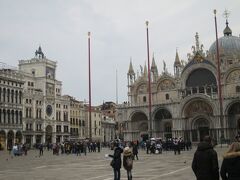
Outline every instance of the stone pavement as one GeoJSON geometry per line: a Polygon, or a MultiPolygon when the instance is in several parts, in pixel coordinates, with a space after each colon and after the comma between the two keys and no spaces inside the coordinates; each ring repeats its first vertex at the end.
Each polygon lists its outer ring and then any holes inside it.
{"type": "MultiPolygon", "coordinates": [[[[108,149],[103,149],[101,153],[90,153],[86,156],[66,155],[61,155],[57,156],[48,151],[44,151],[44,156],[39,158],[37,150],[30,150],[27,156],[12,157],[6,152],[0,151],[0,180],[77,180],[113,180],[113,172],[110,163],[110,159],[107,159],[103,156],[114,152],[108,149]]],[[[195,177],[191,169],[191,163],[195,149],[190,151],[183,151],[180,155],[176,155],[172,152],[162,152],[164,153],[159,155],[153,154],[150,155],[140,150],[139,159],[134,161],[133,174],[133,179],[144,180],[193,180],[195,177]]],[[[226,148],[222,148],[214,148],[217,150],[219,158],[219,165],[221,165],[222,155],[226,148]]],[[[126,171],[122,168],[121,170],[122,180],[126,180],[126,171]]]]}

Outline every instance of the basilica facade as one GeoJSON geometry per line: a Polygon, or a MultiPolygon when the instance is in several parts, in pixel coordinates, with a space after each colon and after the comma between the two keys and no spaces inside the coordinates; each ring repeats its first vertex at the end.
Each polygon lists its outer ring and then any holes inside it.
{"type": "Polygon", "coordinates": [[[223,139],[233,140],[236,134],[240,129],[240,38],[231,34],[232,32],[226,20],[226,27],[223,32],[223,36],[218,39],[219,44],[220,64],[220,71],[218,71],[216,53],[216,42],[213,42],[208,51],[203,51],[203,45],[200,44],[198,32],[195,37],[196,44],[192,48],[192,52],[188,54],[188,61],[180,60],[178,52],[176,52],[174,67],[174,74],[169,73],[164,62],[163,72],[159,75],[158,70],[154,57],[152,58],[151,71],[151,112],[149,112],[149,102],[148,73],[146,64],[144,68],[140,66],[140,74],[135,72],[131,61],[127,75],[128,79],[128,101],[117,107],[117,118],[119,125],[120,136],[125,140],[145,140],[151,135],[154,137],[164,138],[181,137],[196,142],[200,141],[205,135],[210,135],[219,141],[223,139]],[[218,72],[220,72],[220,81],[222,97],[222,114],[220,108],[218,80],[218,72]]]}

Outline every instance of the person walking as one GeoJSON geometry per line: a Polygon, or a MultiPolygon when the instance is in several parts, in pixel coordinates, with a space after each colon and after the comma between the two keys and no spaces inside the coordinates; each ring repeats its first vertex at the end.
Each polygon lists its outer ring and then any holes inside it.
{"type": "Polygon", "coordinates": [[[111,165],[113,169],[114,173],[114,180],[120,180],[121,175],[120,172],[122,162],[121,157],[121,153],[123,152],[122,148],[119,147],[119,143],[115,143],[115,145],[114,154],[112,155],[107,155],[112,158],[113,158],[111,162],[111,165]]]}
{"type": "Polygon", "coordinates": [[[125,147],[123,151],[123,165],[124,169],[128,172],[127,173],[128,180],[132,180],[132,176],[133,160],[133,155],[130,148],[129,147],[125,147]]]}
{"type": "Polygon", "coordinates": [[[39,157],[42,156],[43,156],[43,144],[41,144],[43,143],[39,144],[39,157]]]}
{"type": "Polygon", "coordinates": [[[219,170],[217,153],[213,148],[212,144],[212,140],[210,136],[205,136],[202,142],[199,143],[192,162],[192,169],[197,179],[198,180],[219,180],[219,170]]]}
{"type": "Polygon", "coordinates": [[[221,168],[220,173],[222,180],[239,180],[240,178],[240,144],[239,142],[235,142],[231,144],[228,151],[223,155],[223,160],[221,168]]]}
{"type": "Polygon", "coordinates": [[[136,142],[134,142],[133,145],[133,160],[135,160],[135,155],[137,160],[138,160],[138,146],[136,142]]]}

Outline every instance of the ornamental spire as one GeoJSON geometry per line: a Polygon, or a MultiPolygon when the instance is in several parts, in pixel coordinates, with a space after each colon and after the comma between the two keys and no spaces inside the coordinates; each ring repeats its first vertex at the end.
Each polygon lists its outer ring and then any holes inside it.
{"type": "Polygon", "coordinates": [[[176,53],[174,65],[175,66],[181,65],[180,58],[179,60],[178,50],[176,48],[176,53]]]}
{"type": "Polygon", "coordinates": [[[223,14],[223,15],[226,19],[226,27],[223,32],[224,34],[224,36],[232,36],[232,30],[229,28],[228,23],[229,25],[228,20],[229,15],[230,17],[230,13],[226,8],[223,14]]]}
{"type": "Polygon", "coordinates": [[[133,68],[132,62],[132,58],[130,58],[130,63],[128,73],[128,75],[132,75],[135,74],[133,68]]]}

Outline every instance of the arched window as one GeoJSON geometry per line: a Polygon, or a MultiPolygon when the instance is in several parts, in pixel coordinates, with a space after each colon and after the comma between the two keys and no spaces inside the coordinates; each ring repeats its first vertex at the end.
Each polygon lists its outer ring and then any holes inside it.
{"type": "Polygon", "coordinates": [[[15,91],[15,103],[18,103],[18,91],[15,91]]]}
{"type": "Polygon", "coordinates": [[[10,110],[7,110],[7,114],[8,118],[7,117],[8,123],[9,125],[10,123],[10,110]]]}
{"type": "Polygon", "coordinates": [[[28,108],[24,109],[27,111],[25,111],[26,115],[25,113],[26,118],[28,118],[28,108]]]}
{"type": "Polygon", "coordinates": [[[3,122],[5,125],[6,121],[6,110],[4,108],[3,113],[3,122]]]}
{"type": "Polygon", "coordinates": [[[18,111],[15,111],[16,120],[16,124],[18,124],[18,111]]]}
{"type": "Polygon", "coordinates": [[[6,98],[6,89],[4,87],[3,92],[3,102],[5,102],[6,98]]]}
{"type": "Polygon", "coordinates": [[[40,108],[39,110],[39,117],[40,119],[42,115],[40,114],[42,113],[40,108]]]}
{"type": "Polygon", "coordinates": [[[22,124],[22,112],[21,110],[19,115],[21,116],[19,116],[20,124],[22,124]]]}
{"type": "Polygon", "coordinates": [[[167,94],[165,96],[167,101],[168,99],[169,101],[169,94],[167,94]]]}
{"type": "Polygon", "coordinates": [[[20,91],[19,94],[19,102],[21,105],[22,101],[22,91],[20,91]]]}
{"type": "Polygon", "coordinates": [[[11,103],[14,103],[14,90],[11,90],[11,103]]]}
{"type": "Polygon", "coordinates": [[[143,102],[146,102],[146,96],[143,97],[143,102]]]}
{"type": "Polygon", "coordinates": [[[36,111],[36,118],[39,118],[39,112],[38,114],[39,110],[37,108],[36,111]]]}
{"type": "Polygon", "coordinates": [[[11,111],[11,116],[12,124],[14,124],[14,110],[11,111]]]}
{"type": "Polygon", "coordinates": [[[2,110],[0,108],[0,125],[2,122],[2,110]]]}
{"type": "Polygon", "coordinates": [[[31,119],[32,115],[32,108],[29,108],[29,116],[31,119]]]}
{"type": "Polygon", "coordinates": [[[240,93],[240,86],[236,86],[236,93],[240,93]]]}
{"type": "Polygon", "coordinates": [[[10,89],[7,89],[7,102],[10,102],[10,89]]]}
{"type": "Polygon", "coordinates": [[[0,86],[0,103],[2,100],[2,88],[0,86]]]}

